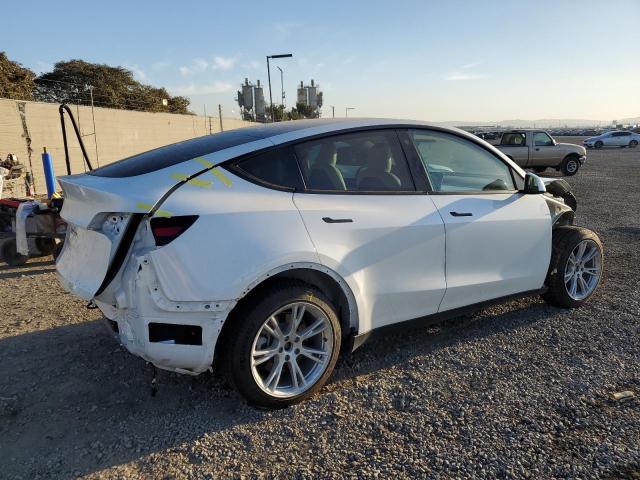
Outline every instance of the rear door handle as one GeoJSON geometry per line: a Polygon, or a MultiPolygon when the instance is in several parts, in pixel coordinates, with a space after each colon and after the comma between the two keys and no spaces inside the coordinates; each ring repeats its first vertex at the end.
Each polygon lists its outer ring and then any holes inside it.
{"type": "Polygon", "coordinates": [[[450,214],[455,217],[467,217],[472,216],[474,215],[470,212],[459,212],[451,211],[450,214]]]}
{"type": "Polygon", "coordinates": [[[354,219],[346,218],[336,218],[336,219],[329,217],[323,217],[322,220],[327,223],[333,224],[334,223],[352,223],[354,219]]]}

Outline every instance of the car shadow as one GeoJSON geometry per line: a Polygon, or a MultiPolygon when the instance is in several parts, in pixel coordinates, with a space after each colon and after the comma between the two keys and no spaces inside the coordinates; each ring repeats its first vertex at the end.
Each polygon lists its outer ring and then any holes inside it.
{"type": "MultiPolygon", "coordinates": [[[[0,449],[3,453],[5,473],[32,478],[37,475],[56,476],[72,471],[87,474],[133,461],[148,454],[193,441],[203,436],[230,430],[236,425],[260,422],[269,413],[247,406],[236,392],[230,389],[218,372],[193,377],[158,371],[159,392],[155,397],[151,396],[151,371],[144,361],[126,352],[115,340],[102,320],[82,323],[0,339],[0,397],[10,407],[0,410],[0,449]]],[[[460,342],[472,342],[483,337],[511,332],[539,321],[548,321],[563,313],[534,299],[510,302],[497,314],[490,311],[451,320],[426,328],[416,328],[381,338],[374,338],[354,353],[341,357],[331,382],[324,391],[349,387],[349,380],[376,370],[381,371],[460,342]]],[[[295,415],[295,407],[281,412],[282,418],[286,419],[295,415]]],[[[323,392],[309,402],[321,401],[323,392]]]]}

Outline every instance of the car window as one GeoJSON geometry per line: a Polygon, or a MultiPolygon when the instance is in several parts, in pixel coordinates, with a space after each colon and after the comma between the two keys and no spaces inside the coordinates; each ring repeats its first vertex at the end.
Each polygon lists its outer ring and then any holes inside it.
{"type": "Polygon", "coordinates": [[[245,173],[254,179],[268,184],[273,186],[299,190],[303,190],[303,184],[302,179],[293,150],[289,147],[270,150],[240,161],[235,164],[235,169],[239,169],[241,174],[245,173]]]}
{"type": "Polygon", "coordinates": [[[405,158],[394,131],[388,130],[378,130],[327,137],[295,145],[295,150],[308,190],[336,191],[382,192],[395,191],[415,191],[415,187],[405,158]]]}
{"type": "Polygon", "coordinates": [[[521,133],[515,132],[517,133],[506,133],[502,135],[501,141],[501,145],[512,146],[526,146],[526,133],[521,133]]]}
{"type": "Polygon", "coordinates": [[[410,130],[410,136],[417,151],[425,167],[433,190],[437,192],[466,192],[509,191],[515,189],[513,177],[509,166],[490,152],[470,141],[450,134],[440,132],[423,130],[410,130]]]}
{"type": "Polygon", "coordinates": [[[551,138],[547,133],[543,132],[536,132],[534,136],[534,145],[537,146],[553,146],[554,144],[553,140],[551,138]]]}

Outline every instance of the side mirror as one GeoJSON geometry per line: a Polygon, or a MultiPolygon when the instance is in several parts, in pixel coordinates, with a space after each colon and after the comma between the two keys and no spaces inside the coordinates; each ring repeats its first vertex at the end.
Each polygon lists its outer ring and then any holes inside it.
{"type": "Polygon", "coordinates": [[[528,194],[541,194],[546,192],[546,188],[544,183],[542,179],[536,175],[531,173],[526,173],[524,182],[524,186],[523,193],[528,194]]]}

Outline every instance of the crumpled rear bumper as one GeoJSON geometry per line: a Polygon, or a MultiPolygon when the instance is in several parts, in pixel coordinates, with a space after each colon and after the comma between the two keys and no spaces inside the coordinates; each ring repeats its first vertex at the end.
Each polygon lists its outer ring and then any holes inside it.
{"type": "Polygon", "coordinates": [[[121,344],[134,355],[138,356],[162,369],[185,374],[196,375],[205,371],[212,366],[217,340],[228,314],[235,302],[175,302],[168,299],[158,282],[152,262],[148,255],[134,255],[127,261],[118,290],[113,294],[115,305],[101,301],[99,296],[94,301],[106,318],[117,325],[117,336],[121,344]]]}

